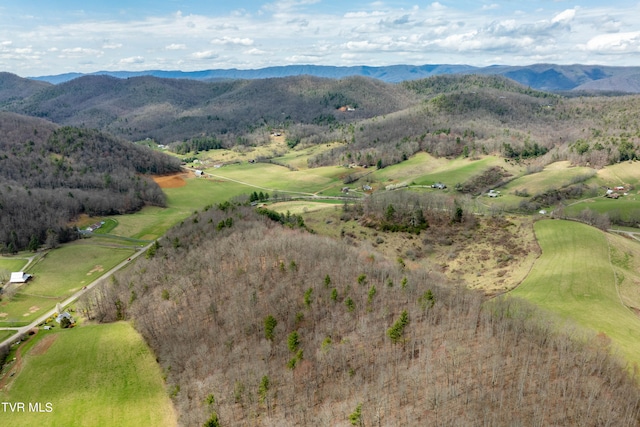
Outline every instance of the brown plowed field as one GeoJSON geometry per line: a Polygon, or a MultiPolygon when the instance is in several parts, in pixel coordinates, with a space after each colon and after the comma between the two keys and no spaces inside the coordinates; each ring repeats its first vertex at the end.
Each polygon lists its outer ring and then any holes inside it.
{"type": "Polygon", "coordinates": [[[182,172],[180,173],[170,175],[154,176],[153,179],[161,188],[177,188],[186,185],[185,178],[188,178],[190,174],[182,172]]]}

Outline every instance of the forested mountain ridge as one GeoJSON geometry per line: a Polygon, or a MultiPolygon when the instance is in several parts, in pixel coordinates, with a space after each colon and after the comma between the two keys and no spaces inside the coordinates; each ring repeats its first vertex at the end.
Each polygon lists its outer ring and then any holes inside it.
{"type": "Polygon", "coordinates": [[[306,76],[299,76],[282,79],[242,80],[215,82],[158,78],[146,76],[122,79],[106,76],[85,76],[59,85],[47,87],[36,93],[4,105],[5,110],[47,119],[59,124],[95,128],[132,140],[138,140],[150,137],[162,144],[202,136],[212,136],[224,141],[227,146],[236,144],[238,140],[250,138],[264,139],[264,134],[249,136],[255,130],[265,126],[280,127],[294,123],[318,124],[341,123],[386,114],[403,109],[416,102],[413,94],[398,86],[371,79],[357,77],[335,80],[306,76]],[[337,112],[338,108],[349,106],[355,108],[348,113],[337,112]]]}
{"type": "Polygon", "coordinates": [[[165,197],[160,188],[143,174],[158,174],[178,171],[180,166],[177,159],[135,144],[117,139],[94,130],[58,126],[47,121],[10,113],[0,113],[0,175],[3,185],[0,189],[0,250],[12,252],[26,248],[34,249],[43,244],[53,245],[76,237],[68,223],[79,214],[102,215],[137,211],[145,204],[164,205],[165,197]]]}
{"type": "Polygon", "coordinates": [[[132,320],[158,356],[183,425],[201,425],[214,416],[221,425],[247,426],[260,425],[442,425],[637,425],[640,397],[635,384],[611,354],[605,340],[576,340],[560,333],[529,306],[510,298],[483,303],[483,295],[449,284],[441,277],[424,269],[411,270],[376,253],[374,248],[364,245],[352,246],[303,231],[285,228],[250,209],[226,203],[198,213],[175,228],[138,263],[109,280],[81,304],[97,321],[132,320]]]}
{"type": "Polygon", "coordinates": [[[0,107],[10,102],[28,97],[40,91],[41,90],[51,86],[49,83],[20,78],[12,73],[0,72],[0,107]]]}
{"type": "Polygon", "coordinates": [[[549,153],[548,159],[563,160],[599,166],[637,157],[639,128],[628,118],[640,110],[637,96],[599,96],[569,98],[559,95],[535,90],[498,75],[444,75],[394,84],[363,77],[351,77],[338,80],[304,76],[271,79],[206,82],[182,79],[164,79],[146,76],[126,79],[98,75],[82,77],[56,86],[49,85],[25,98],[8,100],[3,109],[46,118],[59,124],[95,128],[131,140],[151,138],[183,154],[196,147],[202,149],[258,146],[269,142],[270,130],[284,129],[289,147],[340,141],[344,146],[310,159],[309,166],[345,164],[355,161],[369,166],[394,164],[421,150],[437,156],[449,156],[499,153],[511,158],[523,158],[549,153]]]}
{"type": "MultiPolygon", "coordinates": [[[[191,72],[151,70],[133,72],[129,71],[101,71],[92,74],[97,75],[108,75],[121,78],[126,78],[146,75],[164,78],[172,78],[202,80],[229,79],[254,79],[277,78],[304,75],[336,79],[353,76],[364,76],[391,83],[427,78],[438,75],[453,74],[461,75],[466,74],[498,75],[509,78],[525,86],[544,91],[563,91],[588,89],[595,91],[614,91],[632,93],[640,93],[640,87],[629,83],[628,79],[639,73],[639,67],[619,67],[577,64],[569,65],[547,64],[536,64],[521,66],[497,65],[482,67],[463,65],[440,64],[410,65],[400,64],[380,67],[364,66],[341,67],[337,66],[297,65],[271,67],[245,70],[231,69],[204,70],[191,72]]],[[[82,76],[81,72],[57,75],[36,77],[32,79],[58,84],[82,76]]]]}

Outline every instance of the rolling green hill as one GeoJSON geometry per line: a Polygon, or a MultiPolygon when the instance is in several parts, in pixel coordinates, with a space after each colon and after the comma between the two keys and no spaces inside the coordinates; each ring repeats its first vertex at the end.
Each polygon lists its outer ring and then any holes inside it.
{"type": "Polygon", "coordinates": [[[176,426],[176,416],[164,385],[161,372],[152,353],[136,331],[127,323],[122,322],[106,325],[92,325],[54,332],[42,331],[34,339],[38,341],[12,366],[6,367],[7,371],[15,372],[0,394],[2,402],[24,403],[25,409],[12,412],[8,408],[2,411],[0,418],[3,425],[20,426],[127,426],[176,426]]]}
{"type": "Polygon", "coordinates": [[[592,227],[575,222],[546,220],[535,223],[536,236],[542,249],[542,254],[523,283],[510,293],[528,300],[545,309],[558,314],[596,332],[602,332],[612,340],[630,364],[640,363],[640,320],[637,315],[623,304],[617,288],[619,278],[615,272],[611,257],[611,247],[604,233],[592,227]]]}

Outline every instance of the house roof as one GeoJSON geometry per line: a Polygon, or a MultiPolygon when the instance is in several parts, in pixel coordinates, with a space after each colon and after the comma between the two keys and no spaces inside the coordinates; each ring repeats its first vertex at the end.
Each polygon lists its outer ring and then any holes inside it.
{"type": "Polygon", "coordinates": [[[11,275],[10,279],[10,283],[23,283],[27,281],[28,279],[32,277],[30,274],[27,274],[23,272],[12,272],[11,275]]]}
{"type": "Polygon", "coordinates": [[[72,319],[72,315],[67,312],[63,312],[56,317],[55,321],[58,323],[60,323],[64,317],[70,320],[72,319]]]}

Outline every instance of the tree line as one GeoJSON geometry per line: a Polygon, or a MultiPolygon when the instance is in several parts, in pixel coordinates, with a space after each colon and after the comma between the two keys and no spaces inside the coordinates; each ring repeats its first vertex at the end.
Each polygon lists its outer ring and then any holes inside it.
{"type": "Polygon", "coordinates": [[[166,198],[163,192],[147,175],[179,171],[179,160],[150,149],[111,137],[94,130],[66,127],[56,127],[39,120],[3,113],[0,117],[0,175],[4,185],[0,188],[0,252],[13,252],[27,248],[33,250],[43,244],[53,248],[56,244],[77,238],[77,233],[69,225],[70,221],[83,213],[91,216],[127,213],[136,211],[146,204],[164,206],[166,198]]]}

